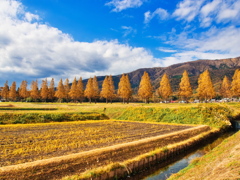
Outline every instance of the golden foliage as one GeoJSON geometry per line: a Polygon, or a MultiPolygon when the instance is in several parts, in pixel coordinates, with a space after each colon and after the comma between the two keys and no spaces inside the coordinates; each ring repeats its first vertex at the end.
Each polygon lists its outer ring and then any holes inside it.
{"type": "Polygon", "coordinates": [[[35,100],[39,98],[40,97],[38,89],[38,81],[36,80],[37,81],[32,81],[30,93],[30,97],[31,97],[35,100]]]}
{"type": "Polygon", "coordinates": [[[112,101],[112,100],[115,96],[115,91],[114,84],[111,74],[110,76],[106,76],[104,80],[102,85],[102,89],[100,95],[101,97],[106,99],[106,101],[107,103],[109,99],[110,100],[112,101]]]}
{"type": "Polygon", "coordinates": [[[141,98],[145,100],[145,102],[148,102],[150,97],[152,97],[153,91],[153,89],[150,78],[147,72],[145,71],[141,79],[139,87],[138,94],[141,98]]]}
{"type": "Polygon", "coordinates": [[[89,78],[87,83],[86,88],[84,92],[84,96],[88,98],[90,103],[92,102],[92,98],[94,97],[94,93],[93,82],[93,78],[89,78]]]}
{"type": "Polygon", "coordinates": [[[76,77],[75,77],[72,83],[71,88],[69,94],[70,98],[74,100],[75,101],[78,99],[79,95],[78,96],[78,91],[76,77]]]}
{"type": "Polygon", "coordinates": [[[162,78],[160,82],[160,86],[158,90],[159,94],[162,98],[166,100],[172,93],[171,85],[170,84],[169,79],[166,73],[165,73],[162,78]]]}
{"type": "Polygon", "coordinates": [[[228,78],[226,77],[228,76],[224,76],[224,77],[221,87],[220,92],[222,96],[226,98],[230,98],[232,94],[231,89],[231,84],[228,78]]]}
{"type": "Polygon", "coordinates": [[[201,74],[200,75],[198,79],[198,86],[197,90],[199,98],[207,100],[211,99],[216,96],[216,94],[211,80],[210,75],[208,70],[206,70],[201,74]]]}
{"type": "Polygon", "coordinates": [[[181,79],[181,81],[179,85],[179,90],[178,95],[184,99],[186,99],[190,97],[193,93],[192,92],[192,86],[191,88],[189,77],[187,71],[185,70],[181,79]]]}
{"type": "Polygon", "coordinates": [[[9,95],[9,99],[13,100],[14,102],[16,100],[17,96],[16,86],[16,82],[14,81],[12,84],[11,88],[10,86],[9,95]]]}
{"type": "Polygon", "coordinates": [[[58,84],[57,91],[56,90],[55,95],[58,99],[62,99],[65,98],[65,91],[62,80],[61,78],[58,84]]]}
{"type": "Polygon", "coordinates": [[[240,71],[238,68],[235,72],[233,77],[231,78],[233,79],[231,85],[231,89],[233,97],[234,96],[239,96],[240,94],[240,71]]]}
{"type": "Polygon", "coordinates": [[[82,77],[80,77],[77,84],[78,98],[76,98],[82,102],[82,100],[84,96],[84,86],[82,81],[82,77]]]}
{"type": "Polygon", "coordinates": [[[99,98],[100,94],[100,92],[97,78],[98,77],[94,76],[93,81],[93,86],[94,92],[93,97],[95,100],[96,103],[96,99],[99,98]]]}
{"type": "Polygon", "coordinates": [[[47,79],[43,80],[42,81],[40,94],[42,99],[46,101],[47,97],[48,99],[48,93],[49,95],[48,90],[49,92],[48,88],[48,84],[47,79]]]}
{"type": "Polygon", "coordinates": [[[25,81],[22,81],[19,89],[19,96],[24,99],[28,97],[29,95],[29,93],[27,89],[27,81],[23,80],[25,81]]]}
{"type": "Polygon", "coordinates": [[[68,102],[70,89],[69,83],[69,79],[67,78],[64,83],[64,88],[66,101],[67,100],[68,102]]]}
{"type": "Polygon", "coordinates": [[[55,95],[55,91],[54,82],[54,78],[52,78],[48,89],[48,98],[49,100],[53,100],[55,95]]]}
{"type": "Polygon", "coordinates": [[[2,92],[1,90],[1,94],[2,98],[5,98],[3,99],[8,100],[9,96],[9,90],[8,81],[6,81],[6,84],[5,82],[2,92]]]}
{"type": "Polygon", "coordinates": [[[127,102],[128,100],[129,102],[129,100],[132,95],[132,90],[130,82],[128,75],[125,75],[123,74],[118,85],[118,94],[123,100],[124,103],[126,99],[127,102]]]}

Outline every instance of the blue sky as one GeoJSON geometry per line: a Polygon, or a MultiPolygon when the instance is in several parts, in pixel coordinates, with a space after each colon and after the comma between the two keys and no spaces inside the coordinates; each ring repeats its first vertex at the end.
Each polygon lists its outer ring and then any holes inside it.
{"type": "Polygon", "coordinates": [[[230,58],[240,56],[240,0],[137,0],[46,0],[0,0],[0,83],[3,84],[7,79],[10,83],[15,80],[19,84],[22,80],[26,80],[30,83],[34,79],[55,78],[57,82],[60,78],[72,80],[76,76],[86,78],[110,74],[114,75],[133,71],[140,68],[151,67],[162,67],[177,63],[201,59],[213,59],[230,58]]]}

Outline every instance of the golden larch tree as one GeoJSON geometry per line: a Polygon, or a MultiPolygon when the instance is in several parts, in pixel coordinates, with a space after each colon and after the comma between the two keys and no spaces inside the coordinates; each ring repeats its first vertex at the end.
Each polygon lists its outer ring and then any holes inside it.
{"type": "Polygon", "coordinates": [[[222,82],[220,90],[220,94],[225,98],[230,98],[232,96],[231,87],[231,83],[226,75],[225,77],[224,75],[224,78],[222,82]]]}
{"type": "Polygon", "coordinates": [[[9,95],[9,90],[8,81],[6,81],[2,90],[1,93],[2,98],[6,100],[7,101],[8,101],[9,95]]]}
{"type": "Polygon", "coordinates": [[[95,76],[94,76],[93,81],[93,86],[94,92],[93,99],[95,100],[95,104],[98,97],[99,99],[100,93],[97,77],[95,76]]]}
{"type": "Polygon", "coordinates": [[[112,104],[112,100],[116,97],[115,90],[114,82],[111,74],[108,78],[110,90],[109,98],[112,104]]]}
{"type": "Polygon", "coordinates": [[[108,103],[108,101],[110,98],[110,93],[111,93],[110,89],[109,76],[106,76],[102,84],[102,88],[100,94],[101,97],[106,99],[106,103],[108,103]]]}
{"type": "Polygon", "coordinates": [[[46,101],[48,97],[49,93],[48,90],[49,92],[47,79],[44,80],[42,80],[41,88],[40,95],[43,101],[46,101]]]}
{"type": "Polygon", "coordinates": [[[165,72],[160,82],[160,86],[158,90],[159,95],[165,100],[169,99],[168,98],[172,93],[172,89],[170,84],[169,79],[166,73],[165,72]]]}
{"type": "Polygon", "coordinates": [[[213,86],[211,79],[210,74],[208,70],[206,70],[201,74],[200,75],[198,79],[198,85],[197,92],[198,97],[202,99],[207,100],[214,98],[216,95],[216,93],[213,86]]]}
{"type": "Polygon", "coordinates": [[[143,99],[145,100],[145,104],[146,103],[148,102],[149,104],[149,98],[151,98],[153,94],[153,89],[149,75],[146,71],[145,71],[141,79],[138,91],[138,95],[143,99]]]}
{"type": "Polygon", "coordinates": [[[90,103],[92,102],[92,98],[94,97],[94,93],[93,82],[93,78],[89,78],[87,83],[86,88],[84,92],[84,96],[88,98],[90,103]]]}
{"type": "Polygon", "coordinates": [[[48,99],[52,101],[53,101],[55,94],[54,80],[54,78],[52,78],[50,82],[50,84],[48,88],[48,99]]]}
{"type": "Polygon", "coordinates": [[[77,99],[80,100],[81,104],[82,103],[84,96],[84,85],[82,81],[82,77],[80,77],[77,83],[77,88],[78,94],[77,92],[78,96],[77,99]]]}
{"type": "Polygon", "coordinates": [[[54,80],[53,77],[50,82],[50,84],[48,88],[48,99],[52,101],[53,101],[55,94],[54,80]]]}
{"type": "Polygon", "coordinates": [[[234,97],[239,97],[240,95],[240,70],[238,69],[236,69],[234,74],[232,78],[231,88],[232,94],[234,97]]]}
{"type": "Polygon", "coordinates": [[[75,77],[72,83],[71,88],[69,94],[70,98],[73,99],[73,100],[75,103],[78,97],[78,91],[76,77],[75,77]]]}
{"type": "Polygon", "coordinates": [[[25,79],[23,82],[22,80],[19,90],[19,94],[20,98],[25,99],[28,97],[29,97],[29,93],[27,89],[27,82],[25,79]]]}
{"type": "Polygon", "coordinates": [[[118,94],[122,99],[124,104],[125,102],[126,100],[128,104],[130,97],[131,99],[132,94],[132,90],[130,81],[128,75],[122,74],[121,79],[120,77],[120,81],[118,85],[118,94]]]}
{"type": "Polygon", "coordinates": [[[65,96],[67,103],[69,100],[69,94],[70,90],[69,79],[67,78],[64,83],[65,96]]]}
{"type": "Polygon", "coordinates": [[[36,80],[37,81],[32,81],[31,85],[30,96],[32,99],[36,101],[40,96],[39,94],[38,87],[38,81],[36,80]]]}
{"type": "Polygon", "coordinates": [[[183,73],[183,77],[182,75],[181,81],[179,85],[179,90],[178,95],[184,100],[186,100],[193,94],[192,89],[189,78],[187,71],[185,70],[183,73]]]}
{"type": "Polygon", "coordinates": [[[58,84],[57,91],[55,93],[55,97],[59,98],[57,99],[60,100],[61,103],[62,101],[65,97],[66,94],[65,91],[62,80],[61,78],[58,84]]]}
{"type": "Polygon", "coordinates": [[[9,99],[13,101],[15,101],[17,98],[16,82],[14,81],[11,86],[9,92],[9,99]]]}

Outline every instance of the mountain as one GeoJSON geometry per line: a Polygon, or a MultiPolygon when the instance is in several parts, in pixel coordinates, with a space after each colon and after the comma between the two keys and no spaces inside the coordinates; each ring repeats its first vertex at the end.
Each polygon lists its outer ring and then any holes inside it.
{"type": "MultiPolygon", "coordinates": [[[[216,90],[220,87],[222,80],[225,75],[231,80],[235,70],[240,68],[240,57],[235,58],[224,59],[212,60],[199,60],[186,62],[172,65],[167,67],[163,67],[145,68],[139,69],[129,73],[125,73],[129,76],[132,87],[136,89],[139,85],[142,76],[144,71],[148,72],[152,81],[153,85],[155,89],[159,87],[159,83],[164,73],[167,73],[169,77],[171,85],[174,91],[177,91],[183,71],[187,70],[189,74],[191,84],[194,90],[197,88],[197,82],[199,75],[207,69],[209,70],[212,80],[216,90]]],[[[121,75],[112,76],[115,84],[116,89],[121,75]]],[[[104,80],[105,76],[99,76],[98,79],[100,86],[104,80]]],[[[84,80],[85,84],[87,80],[84,80]]]]}

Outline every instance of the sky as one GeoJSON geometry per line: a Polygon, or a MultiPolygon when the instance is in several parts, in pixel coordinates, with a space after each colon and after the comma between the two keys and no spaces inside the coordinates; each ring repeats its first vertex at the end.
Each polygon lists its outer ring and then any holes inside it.
{"type": "Polygon", "coordinates": [[[72,81],[74,77],[86,78],[104,75],[116,75],[133,71],[140,68],[157,67],[165,67],[173,64],[202,59],[213,59],[232,58],[240,56],[240,0],[174,0],[168,1],[162,0],[42,0],[0,0],[0,87],[8,80],[10,86],[14,80],[19,87],[21,81],[27,80],[29,84],[34,80],[50,79],[54,77],[56,85],[60,78],[72,81]]]}

